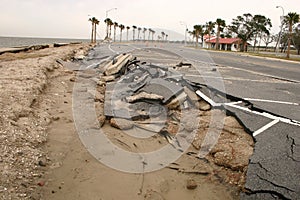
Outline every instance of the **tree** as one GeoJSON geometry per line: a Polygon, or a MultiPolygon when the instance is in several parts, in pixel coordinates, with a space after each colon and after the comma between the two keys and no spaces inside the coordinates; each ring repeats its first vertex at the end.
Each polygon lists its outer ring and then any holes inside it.
{"type": "Polygon", "coordinates": [[[147,28],[143,28],[143,37],[145,42],[145,36],[146,32],[148,29],[147,28]]]}
{"type": "Polygon", "coordinates": [[[191,35],[189,36],[192,36],[192,42],[194,43],[196,37],[196,33],[195,30],[187,32],[191,35]]]}
{"type": "Polygon", "coordinates": [[[109,29],[111,22],[112,22],[110,18],[107,18],[103,21],[105,22],[107,26],[106,31],[106,35],[105,39],[108,39],[109,37],[109,29]]]}
{"type": "Polygon", "coordinates": [[[253,28],[255,31],[254,48],[254,52],[255,50],[255,49],[257,41],[257,37],[260,36],[260,41],[261,41],[263,33],[267,34],[268,36],[270,33],[270,29],[272,26],[271,20],[262,15],[255,15],[253,18],[253,28]]]}
{"type": "Polygon", "coordinates": [[[223,29],[226,25],[225,20],[220,19],[222,18],[217,18],[216,22],[215,22],[217,26],[217,31],[216,46],[217,51],[219,48],[219,44],[220,32],[224,30],[223,29]]]}
{"type": "Polygon", "coordinates": [[[203,26],[201,25],[194,25],[194,31],[192,32],[194,35],[196,39],[196,47],[198,47],[198,42],[200,35],[203,31],[203,26]]]}
{"type": "Polygon", "coordinates": [[[122,42],[122,32],[125,28],[126,27],[122,24],[119,25],[120,31],[120,42],[122,42]]]}
{"type": "Polygon", "coordinates": [[[135,31],[137,27],[137,26],[134,25],[132,26],[133,30],[133,42],[135,39],[135,31]]]}
{"type": "Polygon", "coordinates": [[[294,46],[295,46],[297,50],[297,54],[300,55],[300,24],[297,25],[299,26],[295,28],[295,32],[293,34],[292,40],[294,44],[294,46]]]}
{"type": "Polygon", "coordinates": [[[163,42],[165,34],[164,32],[161,32],[162,38],[161,36],[163,42]]]}
{"type": "Polygon", "coordinates": [[[264,41],[265,45],[265,52],[267,50],[267,46],[271,43],[275,41],[276,41],[276,36],[271,34],[267,34],[266,33],[262,34],[262,40],[264,41]]]}
{"type": "Polygon", "coordinates": [[[211,34],[215,26],[215,23],[211,21],[210,21],[206,23],[206,27],[209,37],[209,41],[210,43],[211,34]]]}
{"type": "Polygon", "coordinates": [[[168,38],[168,34],[165,35],[165,39],[167,42],[168,38]]]}
{"type": "Polygon", "coordinates": [[[140,31],[143,29],[139,27],[138,27],[138,40],[140,40],[140,31]]]}
{"type": "Polygon", "coordinates": [[[150,41],[150,36],[153,30],[150,28],[148,30],[148,41],[150,41]]]}
{"type": "Polygon", "coordinates": [[[113,23],[114,29],[114,41],[115,43],[116,35],[116,28],[118,27],[118,23],[116,22],[113,23]]]}
{"type": "Polygon", "coordinates": [[[109,38],[111,38],[111,31],[112,33],[111,28],[114,24],[111,19],[109,22],[109,38]]]}
{"type": "Polygon", "coordinates": [[[245,51],[246,49],[247,42],[253,37],[256,30],[254,27],[254,25],[253,16],[249,13],[245,14],[241,15],[243,16],[237,16],[237,18],[233,20],[230,26],[228,26],[228,29],[232,32],[236,34],[238,38],[240,38],[242,42],[242,46],[241,51],[245,51]]]}
{"type": "Polygon", "coordinates": [[[155,32],[156,31],[152,30],[152,42],[154,42],[154,36],[155,32]]]}
{"type": "Polygon", "coordinates": [[[92,28],[91,39],[91,43],[96,43],[96,33],[97,35],[96,27],[99,23],[99,20],[94,17],[90,18],[89,17],[89,21],[93,22],[92,23],[92,28]]]}
{"type": "Polygon", "coordinates": [[[89,22],[90,20],[92,24],[92,28],[91,39],[91,43],[95,42],[94,41],[94,21],[93,20],[94,16],[93,18],[89,18],[89,22]]]}
{"type": "Polygon", "coordinates": [[[127,42],[128,40],[128,35],[130,27],[128,26],[126,27],[127,31],[127,42]]]}
{"type": "Polygon", "coordinates": [[[285,57],[290,58],[290,48],[292,36],[293,25],[299,22],[299,14],[298,14],[295,12],[290,12],[284,17],[284,21],[288,26],[289,33],[288,36],[288,43],[287,56],[285,57]]]}

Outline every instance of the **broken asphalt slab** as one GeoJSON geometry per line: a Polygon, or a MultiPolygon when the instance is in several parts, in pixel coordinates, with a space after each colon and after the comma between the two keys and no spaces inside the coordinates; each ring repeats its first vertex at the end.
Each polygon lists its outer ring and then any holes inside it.
{"type": "Polygon", "coordinates": [[[157,78],[158,79],[152,79],[149,84],[142,89],[142,91],[152,94],[156,94],[164,97],[163,102],[164,103],[169,103],[172,98],[176,97],[179,93],[183,91],[183,87],[181,85],[179,86],[178,84],[167,81],[166,80],[157,78]]]}
{"type": "Polygon", "coordinates": [[[295,126],[280,122],[270,128],[262,133],[255,137],[256,141],[254,153],[250,160],[250,162],[247,173],[246,189],[250,190],[250,194],[242,194],[241,199],[252,199],[266,197],[271,197],[267,199],[298,199],[300,195],[300,189],[299,185],[300,179],[300,145],[299,126],[295,126]]]}

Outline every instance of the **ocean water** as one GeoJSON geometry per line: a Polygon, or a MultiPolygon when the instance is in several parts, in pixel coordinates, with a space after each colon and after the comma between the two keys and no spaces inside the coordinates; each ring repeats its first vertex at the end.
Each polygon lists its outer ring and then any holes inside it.
{"type": "Polygon", "coordinates": [[[0,48],[13,47],[18,47],[36,45],[45,44],[62,43],[81,42],[88,42],[91,40],[87,39],[71,39],[53,38],[38,38],[20,37],[1,37],[0,35],[0,48]]]}

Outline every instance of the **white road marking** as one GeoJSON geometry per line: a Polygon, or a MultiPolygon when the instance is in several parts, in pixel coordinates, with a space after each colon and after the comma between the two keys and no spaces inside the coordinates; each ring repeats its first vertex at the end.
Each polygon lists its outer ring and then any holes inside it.
{"type": "Polygon", "coordinates": [[[130,44],[128,44],[126,45],[135,49],[140,50],[141,48],[136,47],[130,44]]]}
{"type": "Polygon", "coordinates": [[[242,98],[249,101],[252,101],[265,102],[272,103],[285,104],[290,105],[294,105],[299,106],[300,104],[291,102],[280,101],[270,100],[260,99],[246,98],[242,98]]]}
{"type": "Polygon", "coordinates": [[[249,108],[236,105],[242,103],[242,101],[233,102],[227,103],[217,103],[215,102],[199,90],[197,90],[196,93],[199,96],[204,100],[214,107],[224,105],[232,107],[248,112],[258,115],[266,117],[270,119],[273,119],[273,121],[267,124],[261,128],[257,130],[253,133],[253,137],[254,137],[261,133],[265,131],[279,122],[281,122],[293,125],[300,126],[300,122],[299,122],[295,120],[291,120],[286,118],[275,116],[269,113],[263,112],[259,112],[251,110],[249,108]]]}
{"type": "Polygon", "coordinates": [[[273,121],[269,123],[257,130],[253,133],[253,137],[254,137],[270,128],[274,125],[278,123],[280,120],[278,119],[277,119],[273,120],[273,121]]]}
{"type": "Polygon", "coordinates": [[[293,125],[300,126],[300,122],[299,122],[295,120],[291,120],[286,118],[275,116],[269,113],[263,112],[259,112],[251,110],[248,108],[236,105],[231,104],[231,105],[229,104],[228,106],[232,107],[248,112],[258,115],[266,117],[270,119],[277,120],[277,119],[282,122],[293,125]]]}
{"type": "Polygon", "coordinates": [[[108,47],[108,49],[114,53],[119,54],[119,52],[115,51],[111,48],[111,44],[109,44],[108,47]]]}
{"type": "Polygon", "coordinates": [[[211,99],[208,97],[203,93],[199,90],[197,90],[196,93],[198,95],[212,106],[214,107],[222,105],[220,103],[216,103],[211,99]]]}
{"type": "Polygon", "coordinates": [[[243,101],[240,101],[236,102],[224,103],[224,105],[228,105],[228,106],[232,105],[241,104],[242,102],[243,101]]]}

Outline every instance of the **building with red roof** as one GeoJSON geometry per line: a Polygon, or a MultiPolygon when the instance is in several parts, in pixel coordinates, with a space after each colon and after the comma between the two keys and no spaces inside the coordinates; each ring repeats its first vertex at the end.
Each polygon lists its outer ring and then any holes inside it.
{"type": "MultiPolygon", "coordinates": [[[[219,38],[219,44],[220,50],[238,51],[240,48],[242,44],[242,42],[240,38],[219,38]]],[[[203,47],[206,48],[215,48],[216,44],[216,40],[217,40],[216,36],[211,36],[209,39],[208,35],[205,35],[204,38],[204,42],[203,47]]]]}

